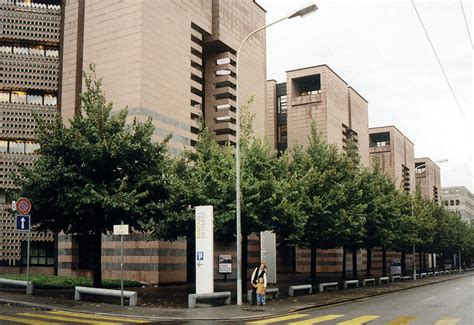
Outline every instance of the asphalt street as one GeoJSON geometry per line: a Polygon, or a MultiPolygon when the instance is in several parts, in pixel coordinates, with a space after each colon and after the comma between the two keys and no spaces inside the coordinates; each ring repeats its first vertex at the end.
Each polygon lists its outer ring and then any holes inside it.
{"type": "MultiPolygon", "coordinates": [[[[234,320],[230,322],[188,321],[187,324],[207,324],[211,323],[236,324],[288,324],[297,325],[320,324],[332,324],[353,325],[370,323],[371,324],[389,324],[393,325],[418,324],[452,325],[457,324],[474,325],[474,275],[460,278],[383,295],[328,307],[311,309],[300,312],[249,322],[238,322],[234,320]]],[[[0,304],[0,324],[33,324],[37,325],[52,324],[121,324],[158,323],[143,319],[116,317],[94,314],[87,314],[57,310],[45,310],[4,304],[0,304]]],[[[259,312],[265,312],[265,307],[258,307],[259,312]]]]}
{"type": "Polygon", "coordinates": [[[296,313],[281,317],[276,317],[246,324],[289,324],[296,325],[319,324],[335,324],[352,325],[369,323],[374,324],[389,324],[393,325],[412,324],[429,324],[444,325],[459,324],[474,325],[474,276],[470,276],[436,284],[410,289],[346,304],[296,313]]]}

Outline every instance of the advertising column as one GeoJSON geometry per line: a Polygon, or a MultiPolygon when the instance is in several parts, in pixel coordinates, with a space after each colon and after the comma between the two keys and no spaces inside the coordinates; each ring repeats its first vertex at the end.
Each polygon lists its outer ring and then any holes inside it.
{"type": "Polygon", "coordinates": [[[195,218],[196,231],[195,235],[196,241],[196,294],[205,293],[210,293],[214,292],[214,276],[213,265],[214,261],[213,240],[213,206],[197,206],[195,218]]]}
{"type": "Polygon", "coordinates": [[[267,267],[266,271],[268,283],[276,283],[276,240],[276,236],[274,232],[269,231],[265,231],[260,233],[261,243],[261,261],[266,263],[267,267]]]}

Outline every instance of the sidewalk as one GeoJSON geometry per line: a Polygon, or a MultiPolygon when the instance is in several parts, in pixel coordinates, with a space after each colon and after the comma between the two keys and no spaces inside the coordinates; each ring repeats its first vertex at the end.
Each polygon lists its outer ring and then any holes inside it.
{"type": "Polygon", "coordinates": [[[278,315],[311,308],[332,305],[389,293],[451,280],[462,277],[474,276],[472,272],[460,274],[455,274],[432,278],[407,281],[354,289],[336,291],[327,293],[285,298],[274,300],[269,300],[265,307],[258,307],[247,304],[240,306],[235,305],[235,299],[232,305],[211,307],[204,305],[195,309],[182,308],[134,307],[124,307],[114,304],[86,301],[76,301],[62,298],[42,296],[27,296],[21,291],[2,288],[0,292],[0,303],[8,303],[18,305],[24,305],[29,307],[91,313],[104,314],[116,316],[135,317],[157,321],[172,320],[249,320],[278,315]]]}

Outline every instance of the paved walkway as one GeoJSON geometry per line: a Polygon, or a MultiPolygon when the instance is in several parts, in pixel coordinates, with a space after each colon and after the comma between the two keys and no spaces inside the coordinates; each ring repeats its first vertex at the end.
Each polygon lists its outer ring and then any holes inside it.
{"type": "Polygon", "coordinates": [[[19,291],[2,288],[0,292],[0,302],[18,305],[27,305],[40,308],[73,312],[81,312],[101,314],[118,317],[122,316],[153,320],[227,320],[231,319],[238,320],[248,320],[290,313],[320,306],[326,306],[412,288],[450,280],[467,276],[472,276],[473,272],[449,275],[438,277],[386,284],[332,292],[302,296],[285,298],[274,300],[269,300],[265,307],[257,307],[246,304],[242,306],[232,305],[212,307],[207,305],[198,305],[198,308],[191,309],[185,308],[162,308],[141,306],[135,307],[121,307],[115,304],[86,301],[80,301],[58,298],[54,296],[43,296],[39,295],[27,296],[19,291]]]}

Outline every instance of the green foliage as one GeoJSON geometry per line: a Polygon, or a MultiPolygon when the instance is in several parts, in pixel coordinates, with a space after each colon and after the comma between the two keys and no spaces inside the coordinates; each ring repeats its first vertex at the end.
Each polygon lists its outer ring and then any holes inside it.
{"type": "Polygon", "coordinates": [[[66,126],[59,115],[51,125],[38,119],[39,128],[37,134],[41,147],[38,152],[40,156],[35,162],[32,168],[22,168],[17,183],[21,188],[21,194],[31,200],[33,208],[31,212],[35,222],[41,229],[76,234],[104,233],[111,230],[113,225],[123,221],[138,230],[143,229],[142,224],[152,217],[159,218],[163,215],[164,201],[169,197],[168,164],[166,141],[159,143],[152,143],[151,139],[154,129],[151,120],[141,123],[135,120],[127,125],[127,109],[112,113],[112,103],[107,103],[101,87],[101,80],[96,78],[93,66],[91,72],[85,75],[85,91],[81,96],[81,113],[70,120],[70,126],[66,126]]]}
{"type": "Polygon", "coordinates": [[[293,177],[297,180],[294,184],[296,186],[295,191],[299,192],[297,205],[303,217],[302,222],[304,223],[303,234],[298,236],[301,240],[300,244],[322,248],[329,248],[349,244],[356,246],[360,245],[364,230],[365,219],[364,215],[365,205],[361,200],[362,192],[357,186],[355,180],[358,170],[352,160],[339,152],[335,146],[322,142],[313,123],[309,144],[305,150],[298,146],[292,149],[292,158],[289,169],[293,177]]]}
{"type": "MultiPolygon", "coordinates": [[[[92,287],[93,283],[91,278],[77,277],[51,276],[53,275],[30,275],[29,280],[33,282],[34,286],[38,289],[72,289],[76,286],[92,287]]],[[[1,274],[0,278],[7,279],[26,281],[26,274],[1,274]]],[[[120,288],[120,280],[103,280],[103,288],[112,288],[110,289],[120,288]]],[[[124,280],[124,287],[139,287],[141,286],[140,282],[136,281],[124,280]]]]}

